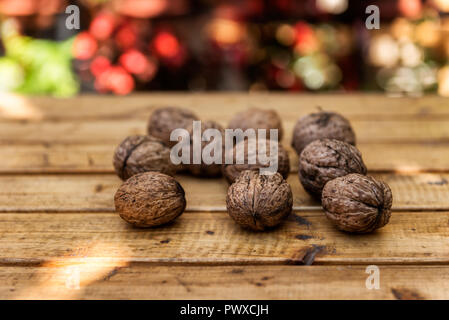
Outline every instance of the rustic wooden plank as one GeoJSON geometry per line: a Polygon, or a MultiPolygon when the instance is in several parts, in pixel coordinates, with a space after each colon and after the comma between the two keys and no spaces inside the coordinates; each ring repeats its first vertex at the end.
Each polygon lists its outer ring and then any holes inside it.
{"type": "MultiPolygon", "coordinates": [[[[60,121],[54,122],[50,121],[28,122],[4,122],[0,127],[0,144],[49,144],[54,143],[77,144],[117,144],[129,135],[146,134],[146,119],[132,119],[125,121],[100,119],[96,121],[81,122],[77,121],[60,121]]],[[[445,119],[427,120],[417,119],[415,120],[386,120],[382,121],[364,120],[353,120],[352,124],[357,135],[358,143],[438,143],[449,142],[449,120],[445,119]]],[[[291,141],[292,131],[295,124],[295,117],[284,119],[283,126],[286,134],[283,140],[284,145],[289,145],[291,141]]],[[[225,127],[227,123],[222,116],[215,118],[225,127]]]]}
{"type": "MultiPolygon", "coordinates": [[[[103,144],[26,144],[0,145],[0,153],[3,157],[0,163],[0,173],[113,173],[112,158],[116,145],[109,143],[103,144]]],[[[429,144],[425,143],[399,144],[378,143],[366,144],[357,145],[361,151],[365,162],[371,172],[449,172],[449,144],[429,144]]],[[[298,157],[290,146],[286,145],[290,155],[292,173],[298,171],[298,157]]]]}
{"type": "Polygon", "coordinates": [[[7,299],[227,299],[384,299],[414,300],[419,299],[449,299],[449,266],[380,266],[380,289],[366,289],[367,268],[360,266],[315,266],[311,267],[291,266],[250,266],[240,267],[226,266],[190,267],[186,266],[172,267],[166,266],[95,264],[86,261],[65,266],[47,266],[38,268],[22,267],[0,267],[0,299],[7,299]]]}
{"type": "Polygon", "coordinates": [[[3,160],[0,164],[0,173],[113,173],[112,158],[116,146],[113,144],[75,144],[71,145],[63,144],[32,144],[20,145],[14,144],[12,145],[0,145],[0,150],[3,160]]]}
{"type": "Polygon", "coordinates": [[[281,264],[449,264],[449,212],[395,212],[387,226],[372,234],[364,235],[351,235],[338,231],[321,212],[297,212],[278,228],[268,233],[257,233],[244,230],[234,223],[227,213],[192,212],[183,215],[170,225],[152,229],[134,229],[113,213],[59,214],[17,214],[0,214],[0,265],[35,265],[44,263],[63,264],[67,261],[87,260],[102,263],[122,263],[137,262],[158,264],[163,263],[197,264],[204,265],[281,264]]]}
{"type": "MultiPolygon", "coordinates": [[[[63,174],[59,175],[8,175],[0,176],[0,212],[114,212],[113,197],[114,193],[121,184],[121,180],[113,174],[97,175],[82,174],[74,175],[63,174]]],[[[449,210],[449,174],[426,173],[428,174],[373,174],[378,178],[385,181],[390,185],[394,197],[393,210],[449,210]]],[[[180,174],[177,178],[186,191],[187,205],[187,211],[226,211],[225,199],[228,186],[224,179],[202,179],[180,174]]],[[[321,210],[319,202],[311,198],[303,189],[296,174],[290,174],[288,181],[292,187],[294,198],[294,208],[298,210],[321,210]]]]}
{"type": "Polygon", "coordinates": [[[155,108],[163,106],[181,106],[193,110],[199,114],[207,115],[210,119],[223,119],[228,121],[233,114],[250,107],[272,108],[277,110],[284,119],[294,118],[315,111],[320,107],[325,110],[341,112],[351,120],[360,119],[373,120],[397,118],[402,119],[434,119],[449,118],[449,111],[447,107],[447,99],[436,96],[427,96],[419,98],[391,98],[381,94],[322,94],[318,95],[310,94],[260,93],[251,94],[241,93],[207,93],[203,94],[163,93],[152,93],[150,94],[137,94],[125,97],[85,95],[63,100],[44,97],[29,98],[7,95],[2,95],[0,102],[0,121],[8,121],[12,119],[19,119],[59,121],[63,120],[86,121],[105,119],[127,120],[132,119],[146,119],[155,108]]]}

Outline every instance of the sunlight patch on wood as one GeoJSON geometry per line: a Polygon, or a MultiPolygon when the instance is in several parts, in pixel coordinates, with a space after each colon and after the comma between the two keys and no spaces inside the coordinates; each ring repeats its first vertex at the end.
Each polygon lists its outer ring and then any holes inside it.
{"type": "Polygon", "coordinates": [[[43,118],[43,114],[41,110],[40,110],[27,99],[24,97],[18,95],[7,93],[0,93],[0,117],[7,119],[20,120],[40,120],[43,118]]]}
{"type": "Polygon", "coordinates": [[[28,299],[32,297],[42,299],[75,299],[83,294],[84,289],[95,282],[107,281],[115,275],[119,269],[128,265],[128,263],[122,259],[117,259],[117,257],[126,255],[125,248],[115,248],[113,256],[106,258],[98,258],[106,251],[111,252],[105,246],[105,244],[98,243],[93,245],[88,244],[87,246],[76,248],[66,255],[55,259],[43,264],[40,268],[36,268],[36,272],[31,278],[29,282],[29,286],[18,292],[14,299],[28,299]],[[52,268],[53,272],[48,273],[48,268],[52,268]]]}

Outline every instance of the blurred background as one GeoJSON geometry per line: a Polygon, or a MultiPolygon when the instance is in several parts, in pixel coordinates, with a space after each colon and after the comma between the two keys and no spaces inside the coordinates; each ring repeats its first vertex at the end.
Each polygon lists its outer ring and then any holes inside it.
{"type": "Polygon", "coordinates": [[[138,91],[171,90],[192,91],[223,90],[252,91],[318,92],[335,91],[339,92],[376,91],[396,96],[405,95],[419,96],[430,92],[449,97],[449,0],[386,0],[372,1],[350,0],[251,0],[244,1],[193,0],[0,0],[0,92],[11,92],[36,95],[41,94],[65,97],[88,92],[123,95],[138,91]],[[65,9],[73,3],[80,8],[80,30],[67,30],[65,9]],[[367,30],[365,22],[369,15],[364,12],[371,3],[380,7],[380,30],[367,30]]]}

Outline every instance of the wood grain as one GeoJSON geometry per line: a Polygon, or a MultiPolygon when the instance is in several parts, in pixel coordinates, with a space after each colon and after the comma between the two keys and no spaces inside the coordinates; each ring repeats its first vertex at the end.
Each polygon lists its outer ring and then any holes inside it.
{"type": "MultiPolygon", "coordinates": [[[[0,212],[114,212],[113,196],[122,182],[119,178],[112,174],[98,175],[84,174],[70,175],[66,174],[56,175],[42,175],[8,175],[0,176],[0,212]]],[[[449,174],[426,173],[428,174],[372,174],[377,178],[383,180],[389,184],[392,190],[394,199],[393,210],[449,210],[449,174]]],[[[186,192],[187,211],[226,211],[226,195],[229,184],[223,179],[202,179],[184,175],[176,176],[186,192]]],[[[294,209],[301,210],[319,210],[322,206],[305,192],[296,174],[290,174],[288,181],[291,185],[294,197],[294,209]]]]}
{"type": "Polygon", "coordinates": [[[97,263],[124,263],[137,262],[157,264],[231,265],[254,264],[406,264],[449,264],[449,212],[395,212],[387,226],[372,234],[364,235],[352,235],[337,231],[321,212],[300,212],[294,214],[277,229],[266,233],[257,233],[243,230],[231,220],[227,213],[192,212],[184,214],[171,225],[153,229],[134,229],[127,224],[115,213],[57,214],[0,214],[0,265],[39,265],[43,263],[62,264],[79,260],[87,260],[97,263]]]}
{"type": "Polygon", "coordinates": [[[380,289],[367,290],[365,283],[368,276],[365,266],[246,266],[242,267],[224,266],[211,266],[207,267],[130,265],[126,266],[110,264],[92,264],[86,261],[66,266],[49,266],[37,268],[23,267],[0,267],[0,299],[178,299],[334,299],[395,299],[404,300],[427,299],[449,299],[449,267],[445,266],[380,266],[380,289]],[[79,290],[73,281],[79,274],[80,284],[79,290]]]}
{"type": "Polygon", "coordinates": [[[277,110],[284,119],[296,118],[309,113],[317,111],[319,107],[325,110],[340,112],[351,120],[362,119],[371,121],[388,120],[392,118],[409,119],[436,119],[449,118],[449,111],[447,107],[447,99],[436,96],[427,96],[419,98],[391,98],[381,94],[319,94],[251,93],[207,93],[203,94],[161,93],[154,93],[148,94],[137,94],[125,97],[89,95],[78,96],[74,98],[61,100],[45,97],[26,98],[22,97],[11,97],[2,99],[0,103],[0,121],[8,121],[17,119],[30,120],[48,120],[53,122],[70,120],[77,121],[96,121],[100,119],[128,120],[133,119],[146,119],[155,108],[166,106],[181,106],[192,110],[211,119],[221,119],[228,121],[233,114],[251,107],[257,107],[277,110]],[[24,105],[23,112],[14,112],[19,105],[24,105]]]}
{"type": "MultiPolygon", "coordinates": [[[[126,121],[98,119],[100,120],[83,122],[74,120],[53,122],[46,121],[34,122],[4,122],[0,127],[0,144],[48,144],[53,143],[76,144],[117,144],[129,135],[146,134],[146,119],[131,119],[126,121]]],[[[449,119],[423,120],[400,120],[387,120],[375,122],[371,120],[355,120],[351,122],[356,133],[358,143],[449,143],[449,119]]],[[[292,132],[295,122],[295,118],[286,118],[283,124],[286,133],[283,141],[284,145],[290,145],[292,132]]],[[[221,116],[217,121],[225,127],[227,123],[221,116]]]]}
{"type": "MultiPolygon", "coordinates": [[[[49,143],[45,144],[22,144],[0,145],[0,152],[3,156],[3,161],[0,162],[0,173],[113,173],[112,158],[116,145],[111,143],[97,144],[68,144],[49,143]]],[[[449,144],[412,143],[408,144],[371,143],[362,143],[357,146],[361,151],[365,162],[371,172],[449,172],[449,144]]],[[[291,168],[292,172],[297,172],[298,166],[298,157],[289,145],[285,145],[290,154],[291,168]]]]}

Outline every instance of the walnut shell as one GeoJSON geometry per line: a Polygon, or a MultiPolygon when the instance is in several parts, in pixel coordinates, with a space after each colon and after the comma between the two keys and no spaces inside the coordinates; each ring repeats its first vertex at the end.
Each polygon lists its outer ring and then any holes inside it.
{"type": "MultiPolygon", "coordinates": [[[[191,163],[192,164],[188,165],[189,172],[196,176],[209,177],[217,177],[222,176],[221,163],[217,164],[205,164],[202,159],[201,164],[193,164],[193,132],[192,128],[189,128],[190,135],[191,139],[191,163]]],[[[221,158],[225,151],[225,131],[221,125],[214,121],[206,121],[201,123],[202,134],[208,129],[217,129],[221,134],[221,158]]],[[[211,147],[219,141],[215,141],[212,137],[211,141],[201,142],[201,151],[207,146],[211,147]]],[[[215,152],[211,152],[211,156],[213,156],[215,152]]]]}
{"type": "Polygon", "coordinates": [[[320,112],[318,113],[314,113],[303,117],[298,120],[293,130],[292,146],[296,151],[299,156],[303,149],[310,143],[315,140],[328,138],[329,139],[334,139],[343,141],[353,145],[357,144],[355,134],[348,120],[339,114],[332,112],[320,112]]]}
{"type": "Polygon", "coordinates": [[[337,178],[328,182],[324,188],[322,196],[322,204],[328,219],[332,221],[340,230],[356,233],[368,233],[384,226],[388,223],[391,215],[392,197],[392,193],[388,185],[382,181],[378,181],[371,177],[358,174],[350,174],[346,176],[337,178]]]}
{"type": "Polygon", "coordinates": [[[345,142],[332,139],[320,139],[309,144],[302,152],[299,159],[299,178],[305,190],[314,196],[320,197],[325,184],[329,181],[342,176],[353,173],[367,174],[367,169],[362,158],[361,154],[357,148],[345,142]]]}
{"type": "Polygon", "coordinates": [[[173,177],[157,172],[145,172],[133,176],[123,183],[116,193],[114,198],[116,210],[125,221],[137,227],[152,227],[162,225],[172,221],[183,213],[186,206],[185,193],[182,187],[173,177]]]}
{"type": "Polygon", "coordinates": [[[260,231],[277,226],[291,213],[293,204],[292,190],[290,186],[278,172],[272,175],[260,175],[258,171],[251,171],[247,170],[242,172],[235,182],[228,189],[226,202],[227,204],[227,210],[232,219],[238,224],[243,227],[258,231],[260,231]]]}
{"type": "Polygon", "coordinates": [[[113,165],[118,176],[123,180],[125,180],[136,174],[149,171],[157,171],[165,174],[172,175],[176,172],[176,166],[170,161],[170,149],[160,140],[150,136],[129,136],[116,148],[113,159],[113,165]]]}
{"type": "Polygon", "coordinates": [[[148,127],[148,131],[149,135],[153,136],[160,139],[168,146],[172,146],[176,144],[176,141],[170,141],[170,136],[172,131],[176,129],[183,128],[185,129],[192,125],[192,122],[198,120],[198,118],[195,114],[188,110],[180,108],[172,107],[166,107],[155,110],[152,114],[149,120],[148,127]]]}
{"type": "Polygon", "coordinates": [[[278,140],[280,141],[282,137],[283,133],[283,129],[281,120],[277,112],[273,110],[269,110],[254,108],[244,111],[237,114],[231,119],[229,123],[228,128],[233,129],[241,129],[244,131],[248,129],[266,129],[267,138],[270,138],[270,129],[278,129],[278,140]]]}
{"type": "MultiPolygon", "coordinates": [[[[249,159],[257,159],[256,157],[258,153],[258,147],[252,152],[248,154],[248,145],[249,141],[253,141],[253,139],[246,139],[236,144],[232,149],[233,155],[233,164],[228,164],[224,163],[222,166],[222,170],[223,174],[229,183],[233,183],[235,181],[242,171],[249,170],[255,170],[260,171],[257,169],[269,167],[269,164],[263,165],[257,160],[255,164],[249,164],[249,159]],[[244,146],[244,164],[237,164],[236,161],[237,155],[237,151],[241,144],[245,145],[244,146]]],[[[285,179],[288,177],[290,170],[290,164],[288,152],[284,149],[282,145],[276,141],[272,140],[268,140],[264,139],[266,142],[266,150],[269,155],[270,153],[270,143],[278,143],[278,157],[277,170],[285,179]]],[[[227,150],[226,152],[231,152],[231,150],[227,150]]]]}

